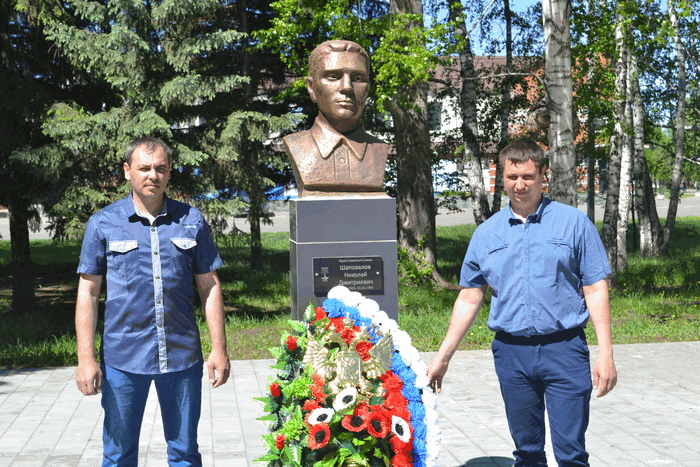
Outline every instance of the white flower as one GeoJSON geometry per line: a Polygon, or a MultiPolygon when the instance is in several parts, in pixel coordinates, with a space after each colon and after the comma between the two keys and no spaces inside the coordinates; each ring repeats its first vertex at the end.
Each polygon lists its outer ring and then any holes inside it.
{"type": "Polygon", "coordinates": [[[420,355],[416,348],[411,345],[407,347],[403,347],[400,349],[402,357],[405,363],[410,367],[417,373],[418,372],[414,369],[414,365],[421,360],[420,355]]]}
{"type": "Polygon", "coordinates": [[[400,330],[398,323],[393,319],[389,318],[388,318],[385,323],[385,327],[388,331],[392,333],[392,334],[400,330]]]}
{"type": "Polygon", "coordinates": [[[411,364],[411,368],[416,375],[416,381],[415,383],[418,388],[425,388],[429,385],[429,381],[427,375],[427,366],[422,360],[418,360],[411,364]]]}
{"type": "Polygon", "coordinates": [[[373,319],[373,323],[378,326],[380,330],[385,334],[390,329],[386,326],[390,319],[387,314],[383,310],[379,310],[374,314],[373,319]]]}
{"type": "Polygon", "coordinates": [[[437,397],[431,390],[424,390],[422,393],[422,401],[426,409],[425,423],[427,431],[426,447],[427,453],[426,466],[436,466],[440,448],[439,443],[441,437],[441,431],[438,422],[438,414],[436,409],[437,405],[437,397]]]}
{"type": "Polygon", "coordinates": [[[396,329],[392,329],[391,332],[394,344],[397,349],[402,353],[411,347],[411,339],[408,333],[397,328],[396,329]]]}
{"type": "Polygon", "coordinates": [[[338,411],[354,405],[358,393],[356,387],[349,387],[342,390],[336,397],[333,403],[333,410],[338,411]]]}
{"type": "Polygon", "coordinates": [[[332,418],[335,412],[332,408],[318,408],[313,410],[309,416],[308,420],[309,424],[314,425],[320,423],[328,423],[332,418]]]}
{"type": "Polygon", "coordinates": [[[402,418],[394,415],[392,415],[392,431],[402,442],[407,443],[409,442],[411,437],[410,428],[409,424],[402,418]]]}
{"type": "Polygon", "coordinates": [[[377,314],[380,313],[380,308],[376,301],[370,299],[364,298],[358,305],[358,310],[360,314],[364,317],[370,318],[374,323],[377,314]]]}
{"type": "Polygon", "coordinates": [[[347,287],[341,286],[334,286],[328,293],[327,297],[330,298],[337,299],[344,303],[344,297],[351,292],[350,291],[347,287]]]}
{"type": "Polygon", "coordinates": [[[350,291],[342,300],[345,305],[357,308],[360,303],[365,299],[360,292],[354,292],[350,291]]]}

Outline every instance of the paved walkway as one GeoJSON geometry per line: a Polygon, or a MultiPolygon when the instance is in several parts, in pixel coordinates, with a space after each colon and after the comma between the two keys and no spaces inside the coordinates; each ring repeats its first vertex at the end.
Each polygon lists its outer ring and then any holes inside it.
{"type": "MultiPolygon", "coordinates": [[[[700,342],[682,343],[618,345],[614,348],[620,380],[617,388],[605,398],[592,400],[592,415],[588,436],[592,466],[700,466],[700,342]]],[[[0,467],[79,466],[98,466],[101,458],[101,432],[102,412],[98,397],[83,397],[74,384],[75,367],[50,369],[0,371],[0,467]]],[[[439,467],[463,467],[510,466],[512,447],[489,351],[464,351],[456,354],[439,397],[440,425],[443,433],[439,467]]],[[[217,390],[204,389],[204,405],[200,427],[200,442],[205,466],[255,466],[253,460],[263,454],[261,435],[267,429],[255,419],[263,413],[260,405],[252,399],[264,393],[270,375],[272,360],[232,361],[232,380],[217,390]]],[[[165,466],[165,447],[155,394],[150,395],[142,431],[140,466],[165,466]]],[[[426,353],[422,355],[428,363],[434,354],[426,353]]],[[[549,446],[547,455],[553,460],[549,446]]]]}

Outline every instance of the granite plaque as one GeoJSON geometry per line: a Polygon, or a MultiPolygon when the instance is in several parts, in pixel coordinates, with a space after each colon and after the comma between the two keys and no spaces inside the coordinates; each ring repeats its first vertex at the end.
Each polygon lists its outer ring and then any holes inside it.
{"type": "Polygon", "coordinates": [[[323,257],[313,258],[313,270],[314,296],[323,297],[335,286],[339,285],[347,287],[350,291],[356,291],[366,295],[384,295],[384,281],[383,260],[381,256],[367,256],[363,257],[323,257]]]}

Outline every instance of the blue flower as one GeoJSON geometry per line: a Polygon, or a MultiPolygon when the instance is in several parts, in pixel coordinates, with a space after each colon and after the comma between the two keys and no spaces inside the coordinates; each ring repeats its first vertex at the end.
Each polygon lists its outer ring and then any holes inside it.
{"type": "Polygon", "coordinates": [[[327,314],[331,318],[335,318],[339,317],[344,316],[344,311],[346,307],[340,300],[336,299],[326,299],[323,304],[323,307],[327,314]]]}
{"type": "Polygon", "coordinates": [[[419,389],[414,385],[415,381],[415,377],[413,383],[406,383],[407,380],[404,380],[404,386],[402,390],[403,396],[410,402],[418,402],[422,407],[422,398],[419,389]]]}
{"type": "Polygon", "coordinates": [[[422,439],[426,437],[427,433],[427,428],[424,422],[425,418],[425,409],[423,405],[411,402],[409,404],[409,408],[411,415],[411,422],[414,428],[414,437],[422,439]]]}
{"type": "Polygon", "coordinates": [[[403,360],[403,359],[398,352],[394,352],[392,356],[392,363],[391,368],[393,372],[400,376],[402,380],[404,379],[401,375],[402,372],[408,369],[403,360]]]}
{"type": "Polygon", "coordinates": [[[423,466],[425,465],[423,459],[427,459],[427,447],[424,439],[414,438],[413,444],[414,462],[414,467],[423,466]]]}

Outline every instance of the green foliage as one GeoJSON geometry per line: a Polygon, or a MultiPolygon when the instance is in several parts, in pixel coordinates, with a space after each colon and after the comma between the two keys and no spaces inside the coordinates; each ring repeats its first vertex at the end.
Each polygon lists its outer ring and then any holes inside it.
{"type": "Polygon", "coordinates": [[[422,237],[416,250],[420,253],[413,253],[404,248],[398,247],[398,268],[400,280],[407,285],[427,284],[431,282],[434,268],[425,258],[423,251],[425,246],[425,238],[422,237]]]}
{"type": "Polygon", "coordinates": [[[124,148],[134,138],[144,135],[159,136],[174,148],[171,195],[189,198],[240,184],[239,174],[256,174],[276,157],[272,151],[258,151],[255,160],[238,160],[243,143],[231,137],[247,122],[252,122],[245,137],[261,143],[272,133],[291,126],[288,119],[277,117],[278,112],[265,103],[254,105],[248,82],[260,82],[260,69],[275,73],[275,66],[250,59],[246,47],[248,38],[240,14],[232,14],[230,2],[223,0],[162,0],[146,3],[140,2],[72,0],[56,8],[39,10],[38,18],[55,50],[69,61],[79,75],[89,81],[100,92],[75,95],[53,105],[43,124],[43,131],[55,141],[54,145],[37,148],[25,155],[26,160],[51,166],[64,185],[47,207],[58,224],[66,226],[58,233],[76,236],[89,215],[128,191],[121,176],[124,148]]]}
{"type": "Polygon", "coordinates": [[[212,234],[216,242],[230,247],[239,234],[238,232],[228,233],[229,227],[228,221],[232,218],[245,206],[244,202],[237,198],[226,200],[215,197],[207,197],[193,204],[201,211],[205,218],[212,234]]]}

